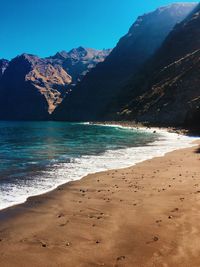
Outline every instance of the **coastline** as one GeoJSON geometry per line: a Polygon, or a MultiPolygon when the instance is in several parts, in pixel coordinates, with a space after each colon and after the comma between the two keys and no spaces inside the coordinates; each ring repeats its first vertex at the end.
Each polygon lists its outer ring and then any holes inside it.
{"type": "Polygon", "coordinates": [[[187,136],[191,135],[198,136],[200,135],[195,131],[190,130],[185,128],[179,127],[161,126],[153,126],[150,124],[146,124],[137,122],[125,121],[104,121],[100,122],[98,121],[96,122],[89,122],[89,124],[99,125],[112,126],[120,126],[126,128],[131,128],[149,130],[159,130],[163,130],[170,133],[174,133],[182,135],[187,135],[187,136]]]}
{"type": "Polygon", "coordinates": [[[200,229],[198,222],[200,218],[198,211],[200,203],[199,184],[200,167],[199,163],[200,157],[196,146],[167,153],[164,157],[157,157],[124,169],[107,171],[88,175],[80,180],[63,185],[52,191],[43,195],[29,198],[26,203],[12,207],[0,212],[0,263],[1,267],[14,266],[44,266],[82,267],[98,266],[159,267],[163,266],[178,267],[184,267],[188,266],[197,267],[200,263],[199,256],[198,233],[200,229]]]}
{"type": "Polygon", "coordinates": [[[151,142],[147,145],[135,147],[134,146],[116,150],[107,150],[102,155],[82,157],[80,162],[79,158],[75,167],[74,163],[69,166],[64,164],[56,165],[54,175],[56,176],[56,180],[52,180],[50,185],[49,183],[47,187],[35,188],[29,192],[30,188],[16,188],[15,197],[13,194],[13,200],[9,199],[9,204],[4,205],[3,198],[0,204],[0,211],[1,211],[10,207],[22,204],[32,197],[48,193],[56,189],[56,188],[72,181],[80,180],[89,174],[91,174],[114,169],[120,169],[130,167],[136,164],[156,157],[163,156],[167,153],[179,149],[193,146],[191,142],[196,140],[196,137],[191,137],[187,136],[185,131],[170,128],[154,127],[147,127],[143,125],[135,125],[135,123],[127,122],[117,122],[109,123],[105,122],[103,123],[99,122],[93,123],[82,123],[85,124],[91,124],[101,126],[119,128],[152,134],[157,134],[156,140],[151,142]]]}

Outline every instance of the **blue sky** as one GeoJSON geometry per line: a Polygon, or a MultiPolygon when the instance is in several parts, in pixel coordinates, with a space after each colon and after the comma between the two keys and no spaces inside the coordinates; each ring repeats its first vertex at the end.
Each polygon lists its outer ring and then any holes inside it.
{"type": "MultiPolygon", "coordinates": [[[[139,15],[153,10],[158,7],[172,3],[174,1],[162,0],[70,0],[0,0],[0,58],[6,58],[10,59],[23,52],[35,54],[41,56],[48,56],[54,54],[58,51],[65,50],[80,46],[98,48],[110,48],[114,47],[120,37],[126,33],[131,25],[139,15]]],[[[195,2],[193,1],[183,1],[181,2],[195,2]]]]}

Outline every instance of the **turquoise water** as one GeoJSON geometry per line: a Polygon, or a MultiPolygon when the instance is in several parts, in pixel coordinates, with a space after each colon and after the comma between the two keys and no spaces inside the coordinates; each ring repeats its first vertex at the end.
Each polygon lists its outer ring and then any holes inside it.
{"type": "Polygon", "coordinates": [[[0,209],[25,201],[27,197],[45,192],[54,188],[60,184],[73,180],[79,179],[87,173],[119,167],[123,167],[150,157],[153,151],[157,153],[160,149],[157,148],[153,150],[153,144],[158,140],[163,139],[162,134],[135,130],[119,127],[111,127],[95,125],[73,123],[57,122],[0,122],[0,209]]]}
{"type": "Polygon", "coordinates": [[[50,166],[56,162],[67,162],[74,158],[80,157],[84,155],[96,155],[101,154],[110,149],[113,150],[134,146],[140,146],[155,141],[156,137],[155,135],[146,133],[140,134],[126,129],[93,125],[69,123],[57,122],[0,122],[0,184],[4,178],[4,182],[10,182],[15,177],[20,176],[20,179],[25,179],[27,174],[33,170],[36,171],[50,166]]]}

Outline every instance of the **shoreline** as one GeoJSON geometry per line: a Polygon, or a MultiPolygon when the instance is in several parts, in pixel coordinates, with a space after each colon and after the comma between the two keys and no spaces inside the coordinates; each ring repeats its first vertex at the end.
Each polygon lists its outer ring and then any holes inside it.
{"type": "Polygon", "coordinates": [[[150,124],[145,125],[145,124],[137,122],[125,121],[108,121],[100,122],[96,121],[98,122],[85,122],[94,125],[111,126],[115,127],[116,126],[120,126],[126,128],[144,129],[147,130],[161,130],[166,131],[170,133],[174,133],[182,135],[191,136],[189,135],[195,136],[199,136],[199,132],[195,131],[190,130],[192,129],[188,129],[181,127],[162,126],[153,126],[150,124]]]}
{"type": "MultiPolygon", "coordinates": [[[[141,126],[137,126],[133,123],[127,122],[121,122],[106,123],[108,122],[100,123],[102,122],[92,123],[89,122],[85,124],[90,124],[108,127],[120,127],[126,129],[130,129],[147,132],[155,134],[159,134],[166,138],[166,143],[167,142],[170,141],[170,137],[165,134],[169,134],[177,136],[177,140],[182,137],[188,137],[188,138],[187,142],[183,145],[179,147],[175,147],[162,151],[157,154],[157,152],[151,153],[145,157],[141,159],[131,159],[130,162],[125,164],[126,165],[119,166],[116,164],[115,163],[113,167],[104,167],[103,169],[97,170],[83,174],[79,178],[77,175],[77,178],[73,180],[66,181],[55,186],[50,189],[42,190],[42,192],[34,193],[26,198],[24,201],[20,201],[9,206],[4,208],[0,209],[0,213],[5,210],[14,207],[14,208],[19,205],[23,205],[25,203],[29,200],[29,198],[40,196],[44,194],[47,194],[55,190],[59,187],[63,185],[67,184],[73,181],[81,180],[82,179],[86,176],[91,174],[95,174],[103,171],[109,171],[115,169],[117,165],[117,169],[121,169],[125,168],[132,167],[141,162],[158,157],[163,156],[167,153],[175,150],[194,146],[192,144],[193,141],[197,140],[197,138],[188,136],[182,131],[174,130],[171,129],[173,128],[161,128],[141,126]],[[167,140],[168,137],[169,140],[167,140]]],[[[160,139],[159,139],[149,144],[155,148],[160,139]]],[[[128,153],[128,149],[134,149],[134,147],[128,147],[124,149],[126,153],[128,153]]],[[[144,149],[148,149],[148,146],[145,146],[144,149]]],[[[117,150],[115,151],[121,151],[121,149],[117,150]]],[[[124,160],[126,163],[126,159],[121,159],[124,160]]],[[[107,150],[104,154],[108,152],[107,150]]],[[[139,153],[137,152],[135,151],[135,153],[139,153]]],[[[114,149],[113,152],[115,152],[114,149]]]]}
{"type": "Polygon", "coordinates": [[[69,267],[74,266],[79,267],[105,266],[156,267],[167,266],[174,267],[199,266],[199,254],[200,248],[197,244],[198,238],[198,221],[200,216],[197,212],[200,204],[200,199],[198,179],[200,174],[198,147],[192,147],[167,153],[164,157],[154,158],[124,169],[108,171],[89,175],[80,180],[63,185],[46,194],[30,198],[26,203],[1,211],[0,236],[0,263],[2,267],[13,266],[26,266],[28,261],[29,266],[58,266],[69,267]]]}

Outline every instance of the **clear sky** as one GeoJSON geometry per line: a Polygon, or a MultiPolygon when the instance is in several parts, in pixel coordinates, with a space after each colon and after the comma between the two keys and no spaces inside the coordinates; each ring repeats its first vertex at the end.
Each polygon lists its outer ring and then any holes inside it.
{"type": "MultiPolygon", "coordinates": [[[[54,54],[58,51],[65,50],[80,46],[98,48],[111,48],[115,46],[120,37],[126,33],[131,25],[139,15],[153,10],[158,7],[172,3],[174,1],[164,0],[0,0],[0,58],[6,58],[10,59],[23,52],[35,54],[41,56],[48,56],[54,54]]],[[[195,2],[187,0],[182,2],[195,2]]]]}

